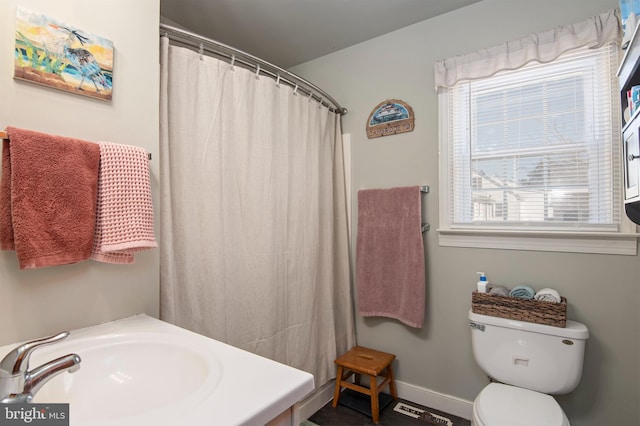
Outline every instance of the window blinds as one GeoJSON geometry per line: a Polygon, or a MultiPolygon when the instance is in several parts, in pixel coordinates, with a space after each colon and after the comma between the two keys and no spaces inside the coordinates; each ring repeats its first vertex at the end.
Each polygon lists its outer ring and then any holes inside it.
{"type": "Polygon", "coordinates": [[[580,48],[563,54],[549,64],[531,63],[517,70],[499,72],[488,78],[459,82],[448,89],[449,181],[449,220],[451,227],[477,226],[488,227],[518,226],[556,229],[617,230],[621,207],[619,159],[619,118],[616,80],[617,48],[614,42],[596,49],[580,48]]]}

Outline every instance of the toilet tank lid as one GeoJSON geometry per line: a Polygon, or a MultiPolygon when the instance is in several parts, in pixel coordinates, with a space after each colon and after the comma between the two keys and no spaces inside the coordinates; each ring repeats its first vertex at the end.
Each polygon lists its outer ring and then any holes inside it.
{"type": "Polygon", "coordinates": [[[526,331],[563,337],[580,340],[586,340],[589,336],[589,332],[587,328],[584,324],[575,321],[567,320],[565,328],[508,319],[479,314],[473,312],[469,310],[468,318],[475,323],[509,328],[526,331]]]}

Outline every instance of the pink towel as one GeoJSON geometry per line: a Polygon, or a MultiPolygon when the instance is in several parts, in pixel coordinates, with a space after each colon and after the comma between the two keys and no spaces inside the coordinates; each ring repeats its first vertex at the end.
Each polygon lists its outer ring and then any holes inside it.
{"type": "Polygon", "coordinates": [[[359,313],[363,316],[381,316],[394,318],[412,327],[421,328],[424,322],[425,300],[425,268],[424,251],[421,227],[421,211],[420,188],[417,186],[400,188],[368,190],[358,191],[358,227],[356,257],[356,282],[359,313]]]}
{"type": "Polygon", "coordinates": [[[15,250],[21,269],[30,269],[78,262],[90,258],[93,242],[93,231],[95,223],[99,150],[97,144],[76,139],[8,127],[6,131],[10,141],[3,141],[2,170],[2,183],[0,187],[0,247],[4,250],[15,250]]]}
{"type": "Polygon", "coordinates": [[[99,142],[100,150],[100,165],[98,181],[98,196],[94,246],[91,258],[100,262],[122,264],[134,263],[134,252],[157,247],[154,232],[153,210],[148,160],[147,154],[142,148],[108,142],[99,142]]]}
{"type": "Polygon", "coordinates": [[[11,162],[9,140],[4,138],[2,149],[2,173],[0,181],[0,250],[15,250],[13,228],[11,213],[11,162]]]}

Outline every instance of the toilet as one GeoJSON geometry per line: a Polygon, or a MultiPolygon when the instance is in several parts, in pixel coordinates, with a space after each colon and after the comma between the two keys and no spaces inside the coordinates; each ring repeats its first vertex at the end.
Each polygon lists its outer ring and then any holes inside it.
{"type": "Polygon", "coordinates": [[[471,426],[570,426],[569,420],[552,395],[566,394],[575,389],[580,381],[582,373],[585,343],[589,336],[588,328],[583,324],[568,319],[564,328],[477,314],[469,310],[473,354],[477,363],[492,381],[475,397],[471,426]]]}

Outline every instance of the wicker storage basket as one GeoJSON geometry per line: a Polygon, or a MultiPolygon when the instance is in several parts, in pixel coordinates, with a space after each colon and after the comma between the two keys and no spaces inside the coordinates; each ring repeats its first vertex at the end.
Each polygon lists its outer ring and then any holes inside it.
{"type": "Polygon", "coordinates": [[[566,318],[567,300],[563,296],[560,303],[556,303],[545,301],[520,299],[499,295],[473,291],[472,296],[472,312],[479,314],[492,316],[559,327],[566,327],[566,318]]]}

